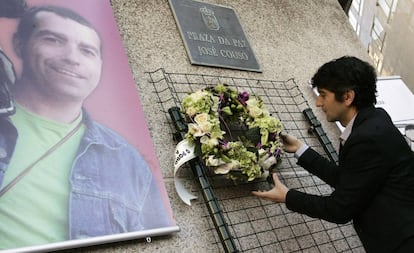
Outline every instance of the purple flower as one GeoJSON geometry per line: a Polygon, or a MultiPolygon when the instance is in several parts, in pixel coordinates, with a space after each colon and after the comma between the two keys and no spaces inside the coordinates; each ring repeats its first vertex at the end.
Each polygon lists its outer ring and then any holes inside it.
{"type": "Polygon", "coordinates": [[[280,156],[281,152],[281,150],[282,149],[278,148],[275,153],[276,158],[277,157],[280,156]]]}
{"type": "Polygon", "coordinates": [[[217,111],[219,115],[219,118],[222,113],[221,107],[222,108],[225,101],[225,98],[223,93],[222,92],[219,96],[219,101],[217,111]]]}
{"type": "Polygon", "coordinates": [[[262,145],[259,141],[259,144],[258,142],[256,146],[259,150],[262,146],[262,145]]]}
{"type": "Polygon", "coordinates": [[[249,98],[249,93],[245,91],[241,93],[239,93],[238,98],[239,102],[243,105],[245,106],[246,104],[246,102],[249,98]]]}
{"type": "Polygon", "coordinates": [[[225,100],[224,93],[221,93],[219,97],[219,102],[223,102],[225,100]]]}

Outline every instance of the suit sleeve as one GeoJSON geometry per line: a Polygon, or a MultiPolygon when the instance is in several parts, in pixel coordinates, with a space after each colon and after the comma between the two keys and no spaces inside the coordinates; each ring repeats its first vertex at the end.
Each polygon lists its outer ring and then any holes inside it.
{"type": "Polygon", "coordinates": [[[324,157],[319,154],[314,150],[309,148],[299,157],[298,164],[307,170],[314,175],[318,177],[328,184],[334,188],[337,183],[338,173],[338,166],[324,157]]]}
{"type": "Polygon", "coordinates": [[[309,171],[320,177],[335,187],[335,189],[330,196],[320,196],[303,193],[295,190],[290,190],[286,197],[286,204],[289,209],[312,217],[319,218],[336,223],[346,223],[352,219],[363,209],[368,205],[385,180],[386,172],[382,159],[383,155],[379,154],[374,140],[362,140],[360,139],[356,142],[348,144],[347,151],[338,167],[329,165],[318,155],[310,153],[315,151],[307,151],[300,163],[307,168],[313,167],[309,171]],[[331,167],[332,172],[328,171],[331,167]]]}

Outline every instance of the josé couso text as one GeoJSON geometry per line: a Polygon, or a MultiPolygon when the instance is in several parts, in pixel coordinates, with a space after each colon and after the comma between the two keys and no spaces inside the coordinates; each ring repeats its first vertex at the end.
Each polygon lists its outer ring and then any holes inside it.
{"type": "Polygon", "coordinates": [[[235,47],[237,49],[231,50],[232,49],[217,48],[213,45],[208,46],[204,46],[198,45],[197,48],[200,55],[213,56],[217,57],[220,56],[226,58],[241,60],[248,60],[249,58],[247,53],[240,49],[244,48],[248,48],[248,45],[246,41],[241,39],[229,38],[221,36],[216,36],[209,34],[205,33],[201,33],[191,32],[187,31],[187,39],[191,40],[203,42],[207,42],[213,44],[235,47]]]}

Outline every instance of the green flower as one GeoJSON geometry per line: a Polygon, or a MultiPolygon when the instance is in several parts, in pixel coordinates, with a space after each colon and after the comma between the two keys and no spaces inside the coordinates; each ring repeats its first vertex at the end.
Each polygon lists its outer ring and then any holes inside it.
{"type": "Polygon", "coordinates": [[[200,113],[209,113],[213,102],[210,97],[209,95],[211,95],[206,91],[201,90],[191,94],[185,98],[183,100],[182,105],[185,112],[188,116],[192,117],[197,114],[200,113]]]}

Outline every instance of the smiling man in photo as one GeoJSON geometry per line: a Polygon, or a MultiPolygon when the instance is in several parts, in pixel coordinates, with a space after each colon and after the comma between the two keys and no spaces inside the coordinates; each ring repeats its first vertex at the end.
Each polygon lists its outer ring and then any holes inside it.
{"type": "Polygon", "coordinates": [[[11,91],[16,103],[16,113],[7,117],[0,117],[0,228],[0,249],[4,249],[43,244],[60,241],[159,228],[171,225],[157,185],[149,167],[141,154],[122,137],[110,129],[94,121],[83,107],[85,99],[93,92],[100,82],[103,61],[101,37],[94,27],[84,18],[71,10],[56,6],[37,6],[29,9],[22,17],[13,38],[13,45],[16,53],[22,60],[22,72],[11,91]]]}

